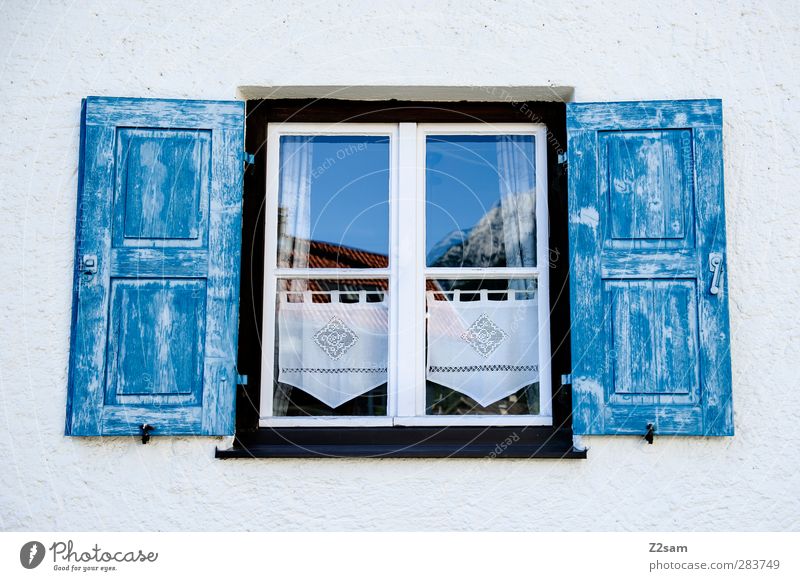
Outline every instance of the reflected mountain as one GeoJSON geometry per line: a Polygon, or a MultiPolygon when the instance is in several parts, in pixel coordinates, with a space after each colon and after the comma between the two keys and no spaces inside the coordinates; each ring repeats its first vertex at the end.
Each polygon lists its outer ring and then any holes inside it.
{"type": "Polygon", "coordinates": [[[433,246],[427,255],[427,267],[506,267],[506,259],[503,228],[503,220],[501,204],[497,203],[471,228],[450,232],[433,246]]]}
{"type": "Polygon", "coordinates": [[[472,228],[468,228],[463,230],[460,229],[454,230],[437,242],[428,252],[426,256],[426,264],[431,267],[449,251],[454,248],[463,248],[466,241],[472,228]]]}

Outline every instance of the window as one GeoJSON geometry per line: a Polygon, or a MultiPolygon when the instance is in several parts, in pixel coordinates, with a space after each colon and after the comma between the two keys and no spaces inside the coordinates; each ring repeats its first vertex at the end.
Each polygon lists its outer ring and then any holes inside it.
{"type": "Polygon", "coordinates": [[[305,101],[201,101],[89,97],[83,101],[66,434],[74,436],[123,435],[236,435],[235,445],[216,456],[586,457],[573,447],[572,434],[718,436],[733,435],[722,160],[722,104],[716,100],[586,103],[444,103],[305,101]]]}
{"type": "Polygon", "coordinates": [[[350,124],[283,123],[268,126],[266,267],[261,426],[522,425],[551,425],[549,298],[548,249],[546,129],[542,124],[442,124],[438,123],[350,124]]]}

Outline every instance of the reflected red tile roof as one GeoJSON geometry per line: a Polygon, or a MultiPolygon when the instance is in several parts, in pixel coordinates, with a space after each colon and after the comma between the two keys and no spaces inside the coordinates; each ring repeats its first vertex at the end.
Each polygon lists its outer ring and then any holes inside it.
{"type": "Polygon", "coordinates": [[[388,256],[363,250],[319,241],[311,240],[309,251],[309,268],[388,268],[388,256]]]}
{"type": "MultiPolygon", "coordinates": [[[[309,245],[308,268],[388,268],[388,256],[363,250],[321,241],[311,240],[309,245]]],[[[346,287],[357,288],[365,285],[373,288],[388,289],[388,283],[387,279],[379,280],[372,280],[337,278],[335,287],[341,288],[346,287]]],[[[329,285],[322,284],[318,281],[310,280],[309,290],[325,290],[329,285]]],[[[440,290],[438,284],[432,280],[426,280],[426,290],[440,290]]]]}

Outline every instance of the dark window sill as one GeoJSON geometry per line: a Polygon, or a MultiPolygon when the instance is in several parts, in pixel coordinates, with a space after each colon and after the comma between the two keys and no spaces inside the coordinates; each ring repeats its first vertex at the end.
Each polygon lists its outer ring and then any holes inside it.
{"type": "Polygon", "coordinates": [[[395,427],[261,428],[254,432],[237,435],[232,448],[224,450],[216,449],[216,457],[221,459],[242,458],[320,458],[357,457],[380,458],[521,458],[584,459],[587,451],[573,448],[571,431],[554,429],[550,427],[395,427]]]}

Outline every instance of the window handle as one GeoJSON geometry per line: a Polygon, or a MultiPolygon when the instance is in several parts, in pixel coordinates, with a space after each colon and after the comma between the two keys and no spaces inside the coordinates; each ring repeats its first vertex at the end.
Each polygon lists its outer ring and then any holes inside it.
{"type": "Polygon", "coordinates": [[[709,268],[712,273],[711,285],[709,291],[711,295],[717,295],[720,291],[720,287],[719,285],[722,268],[723,256],[721,253],[709,253],[709,268]]]}

